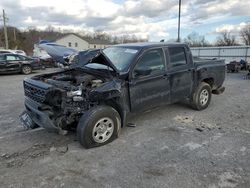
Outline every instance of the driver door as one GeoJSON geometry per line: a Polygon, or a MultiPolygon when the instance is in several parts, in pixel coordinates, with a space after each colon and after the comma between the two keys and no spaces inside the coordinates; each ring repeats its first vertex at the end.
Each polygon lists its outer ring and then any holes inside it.
{"type": "Polygon", "coordinates": [[[152,49],[145,51],[139,59],[132,71],[131,80],[130,78],[129,87],[130,96],[131,110],[133,112],[144,111],[151,108],[165,104],[170,103],[170,83],[168,77],[166,73],[166,62],[164,53],[161,47],[160,48],[152,49]]]}
{"type": "Polygon", "coordinates": [[[9,71],[18,71],[20,68],[20,61],[21,61],[17,55],[13,54],[7,54],[6,57],[6,70],[9,71]]]}

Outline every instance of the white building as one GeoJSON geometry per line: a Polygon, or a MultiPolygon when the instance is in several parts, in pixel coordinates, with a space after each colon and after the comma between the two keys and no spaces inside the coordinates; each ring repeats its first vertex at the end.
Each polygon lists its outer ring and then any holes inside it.
{"type": "Polygon", "coordinates": [[[55,43],[69,47],[79,51],[84,50],[97,48],[101,48],[102,49],[107,47],[111,45],[107,42],[108,41],[98,40],[94,39],[94,40],[87,39],[79,35],[75,34],[71,33],[73,34],[68,34],[64,36],[63,37],[56,40],[55,43]]]}

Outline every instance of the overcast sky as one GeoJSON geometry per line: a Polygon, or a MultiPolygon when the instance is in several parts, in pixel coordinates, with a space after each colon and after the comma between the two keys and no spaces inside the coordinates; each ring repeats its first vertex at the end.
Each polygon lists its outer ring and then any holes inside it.
{"type": "MultiPolygon", "coordinates": [[[[65,29],[84,30],[90,32],[97,30],[102,30],[112,34],[120,35],[121,34],[134,34],[143,38],[149,38],[150,41],[158,41],[161,39],[167,39],[177,38],[178,0],[66,0],[0,0],[0,8],[5,10],[9,18],[9,25],[15,26],[19,28],[26,28],[30,26],[35,26],[43,30],[47,25],[51,25],[57,28],[65,29]]],[[[188,34],[194,31],[204,35],[210,42],[214,41],[219,32],[225,30],[229,30],[235,33],[250,22],[250,0],[182,0],[181,35],[182,39],[188,34]]]]}

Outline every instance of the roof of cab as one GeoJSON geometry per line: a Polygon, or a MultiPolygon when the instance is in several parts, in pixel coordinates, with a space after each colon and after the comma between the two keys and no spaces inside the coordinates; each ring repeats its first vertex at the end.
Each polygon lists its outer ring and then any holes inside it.
{"type": "Polygon", "coordinates": [[[125,47],[137,49],[150,48],[155,47],[170,46],[187,46],[187,44],[183,43],[176,43],[178,42],[174,43],[160,42],[144,42],[142,43],[128,43],[115,45],[113,46],[120,47],[125,47]]]}

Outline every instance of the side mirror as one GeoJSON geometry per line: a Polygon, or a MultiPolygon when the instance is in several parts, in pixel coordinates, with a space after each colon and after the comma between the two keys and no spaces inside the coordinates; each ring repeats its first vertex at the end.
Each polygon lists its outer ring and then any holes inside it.
{"type": "Polygon", "coordinates": [[[134,70],[135,74],[135,77],[144,76],[151,75],[149,74],[153,71],[149,68],[147,67],[143,68],[137,69],[134,70]]]}

